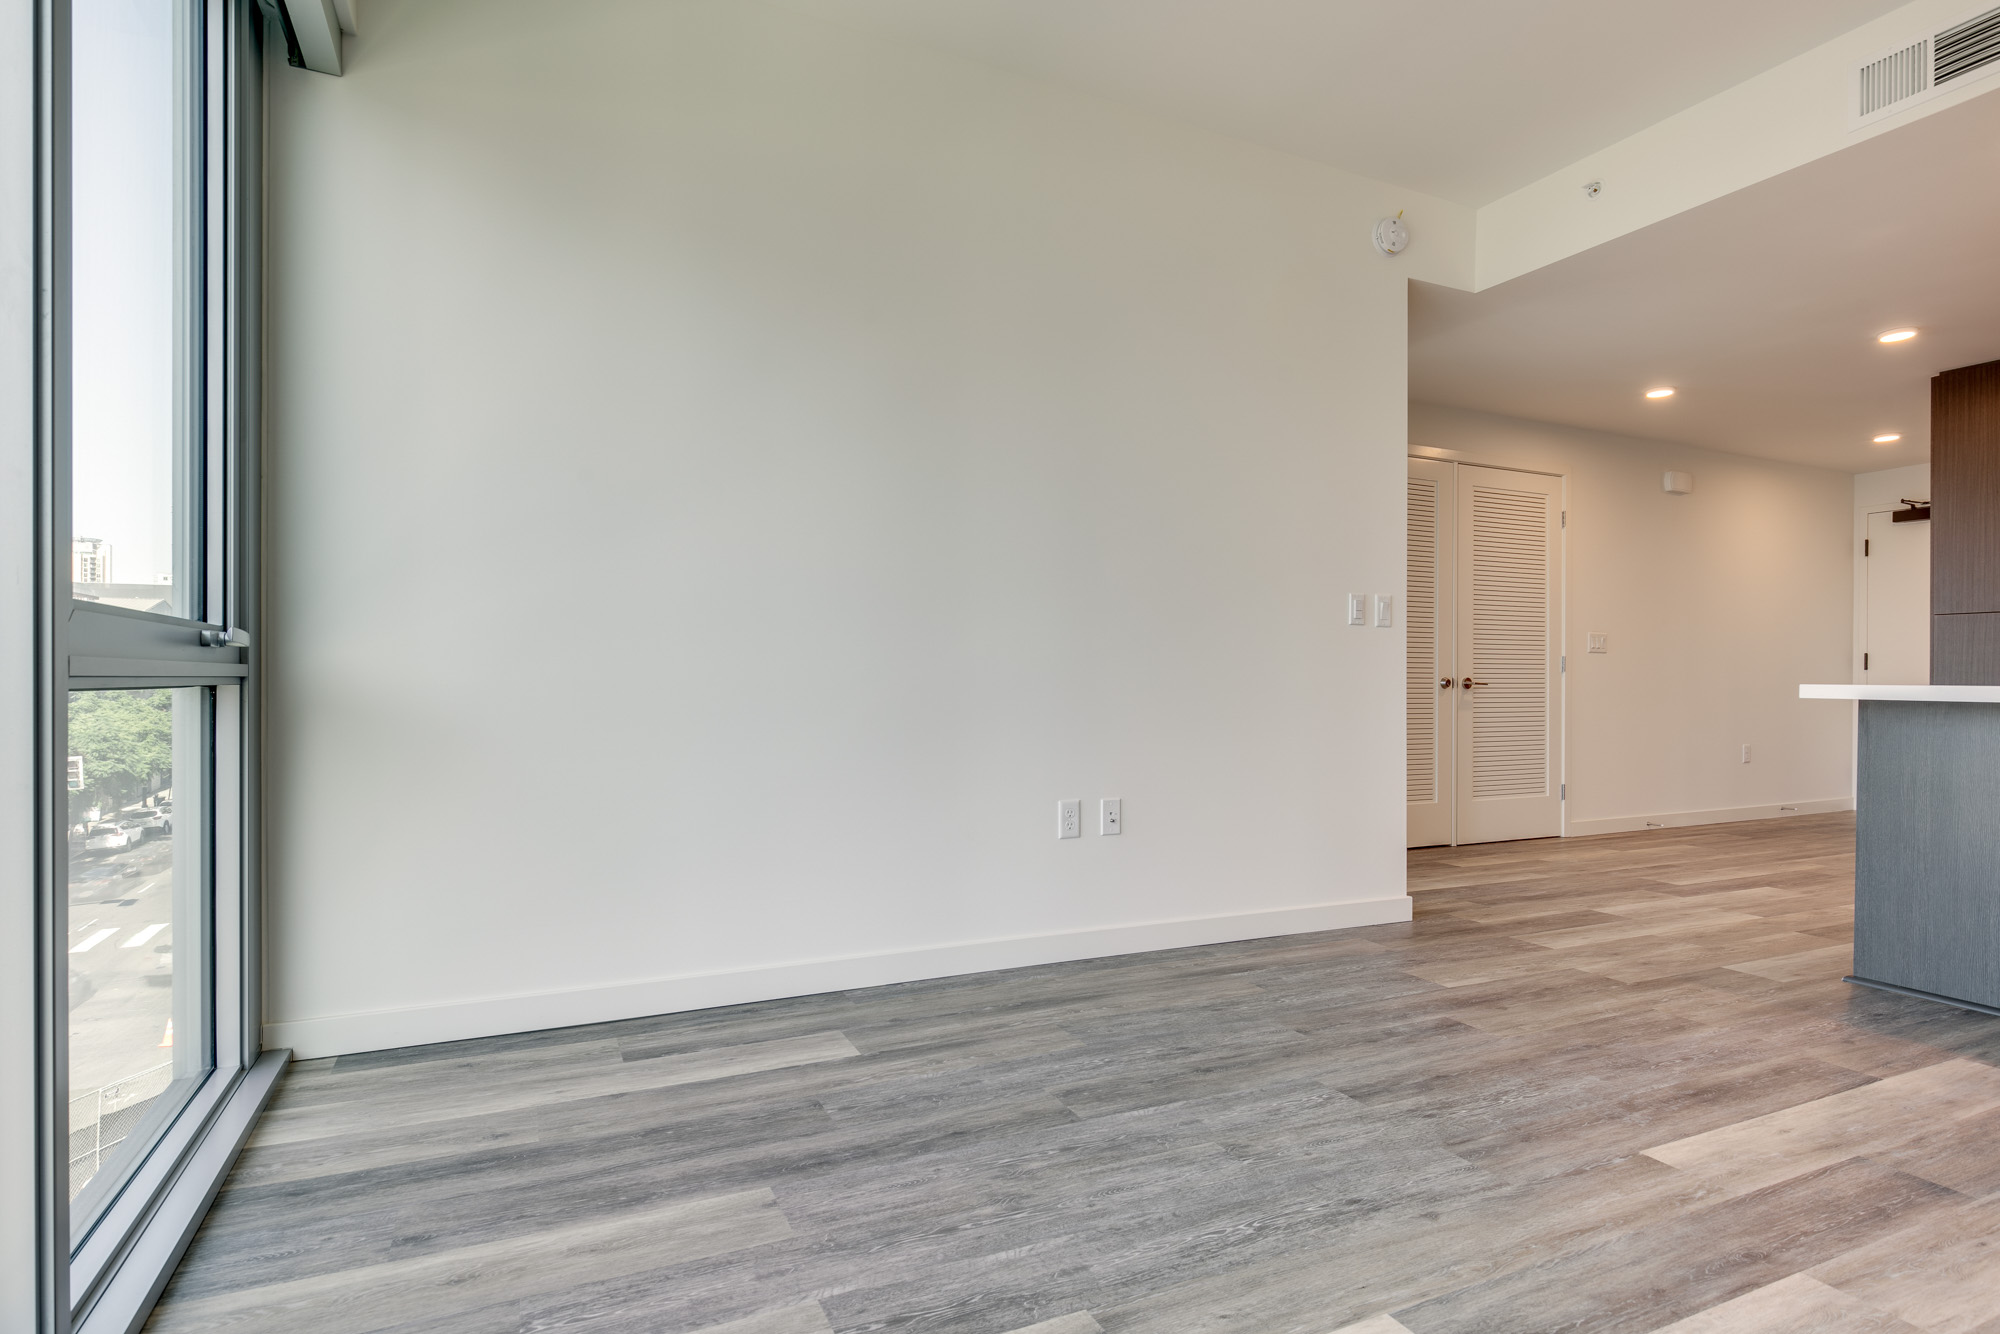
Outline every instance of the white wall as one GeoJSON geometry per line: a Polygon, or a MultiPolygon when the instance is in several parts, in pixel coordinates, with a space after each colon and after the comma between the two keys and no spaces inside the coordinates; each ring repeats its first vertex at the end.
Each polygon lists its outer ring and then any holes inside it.
{"type": "Polygon", "coordinates": [[[44,1044],[43,923],[40,907],[42,820],[37,789],[44,790],[40,757],[37,557],[39,496],[38,349],[42,335],[38,237],[38,165],[31,149],[39,133],[37,76],[42,52],[38,8],[16,5],[0,11],[0,1068],[12,1072],[0,1085],[0,1319],[13,1328],[47,1328],[55,1322],[53,1285],[43,1283],[50,1240],[43,1226],[41,1182],[47,1181],[41,1075],[48,1058],[44,1044]]]}
{"type": "Polygon", "coordinates": [[[1568,480],[1567,719],[1568,830],[1577,834],[1777,815],[1785,806],[1827,811],[1851,804],[1850,711],[1796,698],[1799,683],[1848,680],[1852,612],[1849,548],[1853,484],[1846,474],[1425,404],[1411,404],[1411,445],[1446,450],[1467,461],[1565,474],[1568,480]],[[1696,489],[1688,496],[1666,494],[1661,475],[1668,470],[1692,472],[1696,489]],[[1608,634],[1606,655],[1584,652],[1588,632],[1608,634]],[[1750,765],[1738,758],[1745,743],[1753,747],[1750,765]]]}
{"type": "Polygon", "coordinates": [[[1931,476],[1929,462],[1908,466],[1856,474],[1852,478],[1854,506],[1860,512],[1898,507],[1904,499],[1929,499],[1931,476]]]}
{"type": "Polygon", "coordinates": [[[1470,282],[1470,214],[1333,170],[740,1],[619,0],[373,0],[340,80],[272,69],[269,516],[269,1040],[315,1055],[1165,945],[1403,917],[1401,632],[1344,627],[1342,595],[1402,585],[1406,278],[1470,282]],[[1057,842],[1055,801],[1123,797],[1126,833],[1057,842]],[[1419,206],[1430,224],[1398,261],[1369,247],[1375,218],[1419,206]]]}

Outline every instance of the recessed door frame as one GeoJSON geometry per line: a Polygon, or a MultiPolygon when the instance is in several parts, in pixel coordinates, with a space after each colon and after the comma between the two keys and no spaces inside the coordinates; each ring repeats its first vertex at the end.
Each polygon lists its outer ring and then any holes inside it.
{"type": "MultiPolygon", "coordinates": [[[[1553,614],[1556,618],[1557,670],[1553,721],[1558,733],[1552,756],[1558,788],[1559,837],[1570,837],[1570,818],[1566,792],[1570,730],[1567,715],[1568,678],[1567,663],[1571,644],[1568,621],[1568,598],[1571,576],[1568,545],[1569,479],[1566,473],[1496,461],[1454,450],[1412,445],[1407,450],[1408,461],[1465,465],[1481,468],[1520,473],[1557,479],[1560,520],[1557,528],[1555,565],[1559,587],[1553,600],[1553,614]]],[[[1415,846],[1459,846],[1461,833],[1458,827],[1455,790],[1450,805],[1452,818],[1449,844],[1420,844],[1415,846]]],[[[1457,687],[1453,687],[1450,706],[1442,711],[1441,725],[1448,725],[1457,736],[1457,687]]],[[[1407,601],[1408,587],[1406,551],[1405,595],[1407,601]]],[[[1456,564],[1454,560],[1451,578],[1456,579],[1456,564]]]]}

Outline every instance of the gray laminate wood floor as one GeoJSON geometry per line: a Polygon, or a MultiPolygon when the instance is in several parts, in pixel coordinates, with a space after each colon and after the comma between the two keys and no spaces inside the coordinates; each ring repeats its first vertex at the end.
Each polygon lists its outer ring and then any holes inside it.
{"type": "Polygon", "coordinates": [[[807,1334],[874,1330],[1060,1334],[1487,1334],[1610,1331],[2000,1334],[2000,1020],[1844,985],[1851,920],[1851,816],[1412,853],[1415,923],[1104,960],[297,1064],[152,1319],[150,1330],[435,1334],[586,1330],[594,1334],[807,1334]]]}

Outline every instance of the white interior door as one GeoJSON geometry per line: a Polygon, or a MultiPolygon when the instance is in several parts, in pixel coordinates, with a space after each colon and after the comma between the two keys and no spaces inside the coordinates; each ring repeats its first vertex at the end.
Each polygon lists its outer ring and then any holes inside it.
{"type": "Polygon", "coordinates": [[[1460,464],[1455,466],[1457,528],[1455,634],[1458,687],[1456,691],[1455,842],[1466,843],[1558,836],[1562,833],[1561,714],[1561,481],[1557,477],[1460,464]]]}
{"type": "Polygon", "coordinates": [[[1930,680],[1930,522],[1893,523],[1890,511],[1867,514],[1867,527],[1863,679],[1864,684],[1928,684],[1930,680]]]}
{"type": "Polygon", "coordinates": [[[1454,464],[1411,458],[1408,485],[1408,571],[1404,606],[1407,643],[1407,801],[1406,844],[1410,847],[1446,845],[1455,841],[1453,808],[1455,661],[1452,646],[1455,623],[1452,607],[1457,529],[1453,510],[1454,464]]]}

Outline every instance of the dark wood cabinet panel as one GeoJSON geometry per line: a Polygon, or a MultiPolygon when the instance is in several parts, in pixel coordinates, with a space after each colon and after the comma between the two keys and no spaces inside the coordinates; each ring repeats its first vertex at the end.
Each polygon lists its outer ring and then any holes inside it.
{"type": "Polygon", "coordinates": [[[2000,685],[2000,613],[1965,613],[1932,616],[1931,682],[1942,685],[2000,685]]]}
{"type": "MultiPolygon", "coordinates": [[[[1931,446],[1932,476],[1932,610],[1935,615],[2000,612],[2000,361],[1946,371],[1932,379],[1931,446]]],[[[1934,632],[1934,647],[1946,638],[1970,644],[1978,635],[1964,628],[1934,632]]],[[[1942,683],[1950,679],[1935,673],[1933,680],[1942,683]]],[[[1994,669],[2000,672],[2000,658],[1994,659],[1994,669]]]]}

